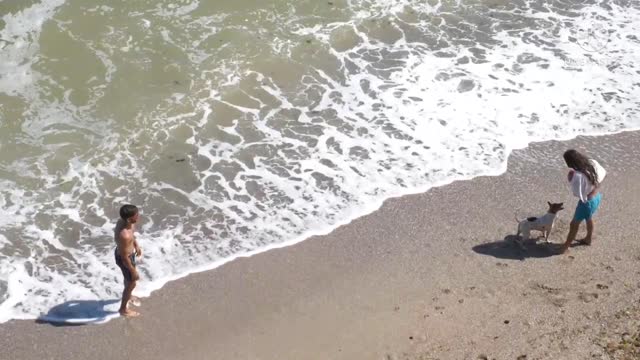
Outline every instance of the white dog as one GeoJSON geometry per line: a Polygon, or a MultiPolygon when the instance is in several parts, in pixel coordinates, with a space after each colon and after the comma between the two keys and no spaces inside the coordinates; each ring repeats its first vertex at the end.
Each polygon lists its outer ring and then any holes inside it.
{"type": "Polygon", "coordinates": [[[554,203],[548,202],[549,208],[547,213],[539,217],[531,217],[521,220],[516,219],[518,226],[517,236],[522,235],[522,240],[526,241],[530,239],[530,234],[531,230],[541,231],[546,242],[549,243],[549,235],[553,228],[557,213],[561,210],[563,210],[563,203],[554,203]]]}

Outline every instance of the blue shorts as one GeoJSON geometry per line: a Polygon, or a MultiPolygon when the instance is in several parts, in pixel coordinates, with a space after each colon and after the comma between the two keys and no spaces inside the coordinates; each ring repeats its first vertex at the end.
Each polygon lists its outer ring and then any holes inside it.
{"type": "Polygon", "coordinates": [[[579,200],[576,208],[573,220],[576,222],[580,222],[586,220],[590,220],[597,211],[601,202],[602,197],[601,193],[597,193],[593,198],[589,200],[585,203],[579,200]]]}

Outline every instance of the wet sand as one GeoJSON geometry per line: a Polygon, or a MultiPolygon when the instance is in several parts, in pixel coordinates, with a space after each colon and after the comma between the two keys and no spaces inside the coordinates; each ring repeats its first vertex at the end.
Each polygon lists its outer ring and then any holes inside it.
{"type": "Polygon", "coordinates": [[[296,245],[233,261],[219,268],[170,283],[143,302],[140,319],[117,319],[103,325],[77,326],[57,326],[26,321],[14,321],[0,325],[0,359],[386,359],[610,359],[610,353],[635,352],[640,319],[637,303],[640,293],[638,278],[640,259],[639,233],[640,132],[536,144],[512,154],[506,175],[461,181],[423,193],[389,200],[379,210],[323,236],[314,237],[296,245]],[[609,171],[603,187],[603,203],[596,219],[596,231],[593,246],[574,246],[567,255],[556,255],[557,245],[528,244],[524,252],[511,243],[516,229],[514,213],[524,216],[544,214],[547,201],[566,202],[550,239],[556,244],[563,242],[576,201],[568,190],[562,152],[569,147],[584,149],[609,171]]]}

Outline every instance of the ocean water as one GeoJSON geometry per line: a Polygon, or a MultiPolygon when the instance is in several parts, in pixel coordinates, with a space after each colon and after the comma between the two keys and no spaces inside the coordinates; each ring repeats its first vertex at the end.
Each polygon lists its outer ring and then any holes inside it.
{"type": "MultiPolygon", "coordinates": [[[[258,0],[208,1],[0,0],[0,322],[16,319],[33,319],[56,308],[72,309],[74,304],[103,303],[121,296],[121,276],[113,261],[113,228],[120,205],[133,202],[142,209],[139,239],[146,253],[139,266],[143,278],[137,293],[143,296],[191,272],[213,268],[234,258],[294,243],[314,234],[321,234],[379,207],[385,198],[426,190],[459,179],[504,172],[510,151],[536,141],[615,132],[640,128],[640,1],[445,0],[258,0]]],[[[84,311],[81,317],[108,320],[109,314],[84,311]]]]}

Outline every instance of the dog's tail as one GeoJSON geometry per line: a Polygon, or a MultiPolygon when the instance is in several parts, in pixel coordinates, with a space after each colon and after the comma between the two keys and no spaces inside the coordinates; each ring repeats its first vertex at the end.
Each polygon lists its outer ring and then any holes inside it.
{"type": "Polygon", "coordinates": [[[517,210],[514,214],[514,218],[517,223],[519,223],[523,220],[519,220],[517,216],[517,210]]]}

